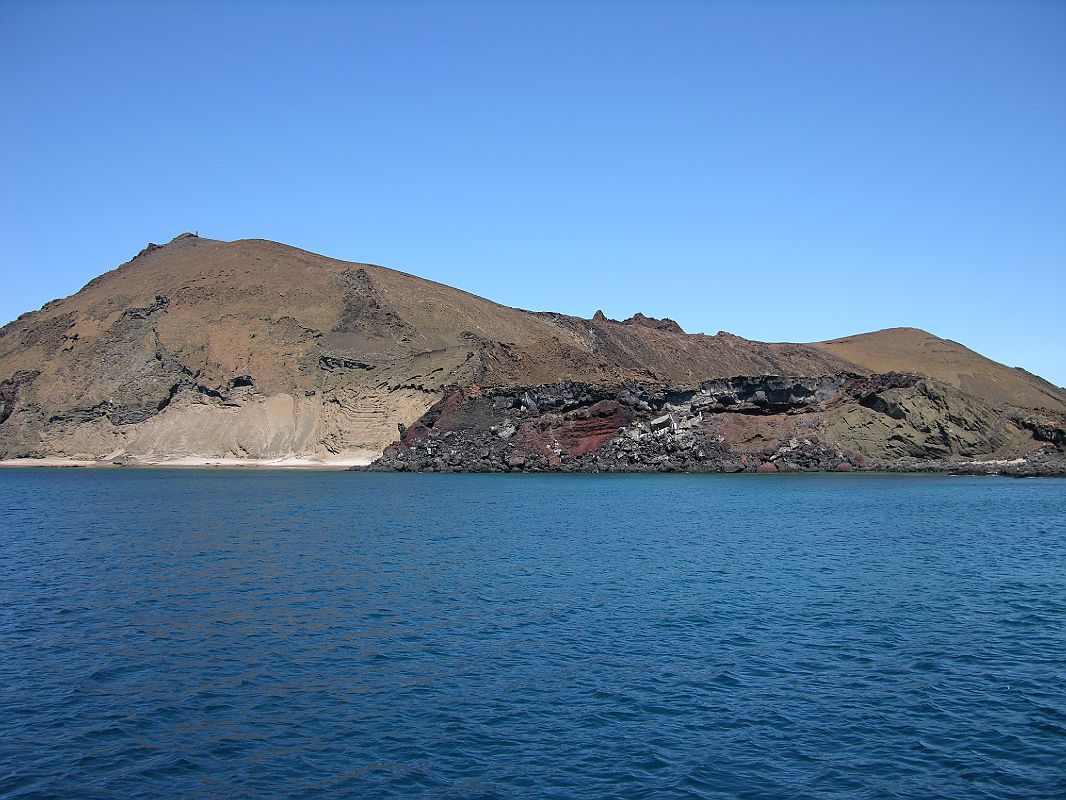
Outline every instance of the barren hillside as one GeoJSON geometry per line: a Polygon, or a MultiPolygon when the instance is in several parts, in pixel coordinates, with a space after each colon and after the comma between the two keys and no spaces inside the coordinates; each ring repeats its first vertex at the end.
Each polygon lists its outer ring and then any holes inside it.
{"type": "Polygon", "coordinates": [[[150,245],[132,260],[90,282],[78,293],[26,314],[0,330],[0,458],[45,457],[151,462],[191,458],[268,459],[290,457],[330,461],[375,457],[454,387],[519,388],[573,381],[602,388],[638,384],[690,389],[709,379],[764,375],[803,377],[896,371],[919,373],[948,383],[991,407],[1066,411],[1065,393],[1030,374],[994,363],[952,342],[908,329],[877,332],[813,345],[759,343],[728,334],[685,334],[674,322],[636,315],[624,321],[523,311],[384,267],[340,261],[268,241],[217,242],[185,233],[164,246],[150,245]]]}

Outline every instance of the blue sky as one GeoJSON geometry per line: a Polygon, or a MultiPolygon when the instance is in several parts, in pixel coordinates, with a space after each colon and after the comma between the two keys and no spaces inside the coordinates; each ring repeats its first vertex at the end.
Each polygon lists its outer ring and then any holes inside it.
{"type": "Polygon", "coordinates": [[[688,331],[727,331],[762,340],[817,340],[891,326],[917,326],[1066,385],[1066,2],[774,2],[92,3],[0,2],[0,186],[0,321],[75,290],[144,247],[193,228],[209,238],[270,238],[339,258],[385,264],[520,307],[624,318],[637,311],[676,318],[688,331]]]}

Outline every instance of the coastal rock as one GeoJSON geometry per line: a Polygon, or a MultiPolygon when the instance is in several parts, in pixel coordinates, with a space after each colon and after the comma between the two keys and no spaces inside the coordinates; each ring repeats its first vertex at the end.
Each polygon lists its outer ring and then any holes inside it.
{"type": "Polygon", "coordinates": [[[812,378],[748,377],[709,381],[689,390],[665,389],[635,384],[614,388],[569,383],[527,387],[520,410],[498,401],[498,389],[456,389],[420,420],[423,431],[388,449],[371,470],[436,470],[434,436],[446,428],[458,460],[449,463],[459,471],[668,472],[753,472],[850,471],[893,468],[907,472],[922,464],[935,464],[937,470],[957,469],[978,474],[1058,474],[1063,471],[1063,456],[1056,448],[1041,444],[1013,417],[953,395],[953,388],[909,373],[866,376],[842,374],[812,378]],[[958,410],[947,419],[930,417],[930,408],[941,403],[958,410]],[[864,425],[878,432],[866,445],[871,452],[862,452],[864,425]],[[856,413],[865,415],[862,420],[849,419],[856,413]]]}

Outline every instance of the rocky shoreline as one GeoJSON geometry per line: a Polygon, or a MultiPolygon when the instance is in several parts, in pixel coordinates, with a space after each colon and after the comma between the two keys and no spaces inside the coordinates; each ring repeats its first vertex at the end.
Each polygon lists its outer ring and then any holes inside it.
{"type": "Polygon", "coordinates": [[[454,389],[411,427],[400,427],[400,440],[386,448],[381,458],[361,470],[391,472],[758,473],[811,472],[928,472],[979,475],[1066,475],[1066,455],[1063,448],[1064,421],[991,409],[971,399],[962,404],[951,388],[916,374],[892,373],[869,376],[840,373],[819,377],[757,376],[708,381],[690,388],[652,387],[636,384],[605,388],[569,382],[521,389],[487,389],[475,386],[454,389]],[[954,411],[946,422],[941,417],[949,400],[954,411]]]}

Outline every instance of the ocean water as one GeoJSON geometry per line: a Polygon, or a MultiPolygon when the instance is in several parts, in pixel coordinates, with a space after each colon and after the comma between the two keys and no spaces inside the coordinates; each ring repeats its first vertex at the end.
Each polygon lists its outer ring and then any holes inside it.
{"type": "Polygon", "coordinates": [[[928,476],[554,476],[398,475],[222,470],[10,470],[0,472],[0,796],[7,798],[511,797],[600,798],[989,798],[1066,796],[1066,481],[928,476]]]}

